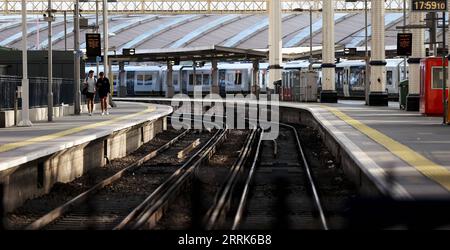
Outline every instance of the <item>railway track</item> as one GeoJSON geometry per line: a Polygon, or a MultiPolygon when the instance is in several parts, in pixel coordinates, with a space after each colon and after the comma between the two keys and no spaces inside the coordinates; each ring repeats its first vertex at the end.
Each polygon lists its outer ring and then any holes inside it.
{"type": "MultiPolygon", "coordinates": [[[[31,229],[108,229],[112,228],[136,206],[150,193],[155,189],[169,176],[178,169],[183,162],[190,162],[197,157],[198,153],[206,147],[220,131],[212,132],[186,130],[165,144],[136,161],[130,165],[111,176],[99,182],[88,189],[62,205],[54,209],[26,226],[16,224],[14,228],[31,229]],[[196,150],[200,147],[200,151],[196,150]]],[[[35,217],[31,213],[30,218],[35,217]]],[[[21,216],[27,216],[22,213],[21,216]]]]}
{"type": "Polygon", "coordinates": [[[237,180],[241,172],[244,171],[245,163],[249,156],[252,146],[257,134],[257,130],[230,130],[227,139],[209,159],[198,164],[193,171],[188,182],[185,183],[184,191],[174,195],[170,200],[162,202],[170,203],[170,208],[158,222],[151,224],[148,228],[163,230],[172,229],[210,229],[221,216],[227,212],[225,207],[219,206],[224,204],[228,197],[229,186],[237,180]],[[219,207],[220,212],[216,213],[216,207],[219,207]]]}
{"type": "Polygon", "coordinates": [[[296,128],[289,125],[280,123],[280,135],[276,141],[257,141],[254,159],[249,170],[239,198],[239,204],[235,210],[235,215],[231,229],[256,229],[260,230],[269,229],[328,229],[328,225],[316,185],[307,161],[306,161],[296,128]]]}

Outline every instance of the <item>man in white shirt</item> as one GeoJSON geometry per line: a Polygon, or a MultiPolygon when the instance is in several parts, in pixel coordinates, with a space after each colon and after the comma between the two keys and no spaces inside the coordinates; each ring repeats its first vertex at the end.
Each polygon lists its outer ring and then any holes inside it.
{"type": "Polygon", "coordinates": [[[88,102],[88,112],[91,117],[93,112],[94,106],[94,99],[96,91],[96,85],[97,81],[94,76],[94,71],[92,70],[90,70],[87,78],[86,78],[84,83],[86,91],[84,91],[88,102]]]}

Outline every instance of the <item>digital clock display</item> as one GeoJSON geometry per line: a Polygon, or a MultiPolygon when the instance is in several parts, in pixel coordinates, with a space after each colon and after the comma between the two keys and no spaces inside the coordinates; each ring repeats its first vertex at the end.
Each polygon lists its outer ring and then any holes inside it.
{"type": "Polygon", "coordinates": [[[432,11],[440,12],[447,11],[447,0],[411,0],[412,6],[412,11],[421,11],[434,12],[432,11]]]}

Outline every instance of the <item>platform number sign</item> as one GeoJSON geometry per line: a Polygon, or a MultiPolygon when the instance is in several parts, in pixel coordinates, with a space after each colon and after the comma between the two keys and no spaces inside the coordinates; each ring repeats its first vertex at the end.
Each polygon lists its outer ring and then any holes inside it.
{"type": "Polygon", "coordinates": [[[397,38],[397,55],[400,56],[411,56],[412,54],[412,33],[398,33],[397,38]]]}
{"type": "Polygon", "coordinates": [[[89,57],[94,57],[101,56],[101,37],[99,33],[86,33],[86,55],[89,57]]]}
{"type": "Polygon", "coordinates": [[[411,0],[412,7],[412,11],[416,11],[435,12],[442,12],[447,11],[447,0],[411,0]]]}

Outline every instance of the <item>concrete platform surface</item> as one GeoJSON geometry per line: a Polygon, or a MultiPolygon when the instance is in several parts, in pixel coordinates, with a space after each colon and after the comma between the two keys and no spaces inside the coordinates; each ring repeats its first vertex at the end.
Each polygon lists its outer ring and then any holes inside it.
{"type": "MultiPolygon", "coordinates": [[[[340,145],[365,174],[376,186],[382,192],[397,199],[450,199],[450,126],[442,124],[442,117],[425,117],[417,112],[409,112],[398,109],[398,103],[391,102],[389,107],[367,107],[363,101],[341,101],[337,104],[302,103],[280,102],[280,107],[303,109],[309,111],[315,119],[340,145]]],[[[117,98],[121,100],[157,102],[161,103],[173,101],[173,99],[159,98],[117,98]]]]}
{"type": "Polygon", "coordinates": [[[172,112],[172,107],[161,105],[137,103],[117,102],[117,107],[110,110],[110,115],[101,116],[101,111],[94,111],[94,116],[89,116],[86,113],[79,116],[69,116],[58,118],[53,122],[35,122],[32,127],[13,127],[0,129],[0,171],[4,170],[74,146],[94,140],[132,126],[168,115],[172,112]]]}

